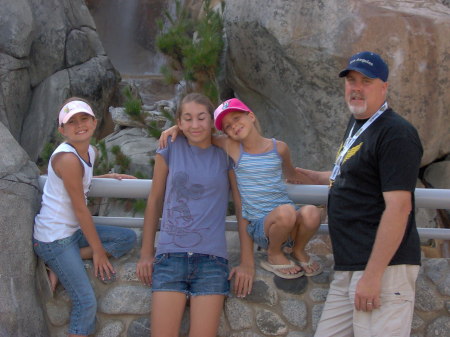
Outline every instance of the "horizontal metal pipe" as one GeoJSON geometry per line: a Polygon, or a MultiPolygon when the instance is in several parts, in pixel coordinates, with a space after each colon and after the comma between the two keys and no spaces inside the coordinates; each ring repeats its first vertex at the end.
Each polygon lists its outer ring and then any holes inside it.
{"type": "MultiPolygon", "coordinates": [[[[94,216],[94,223],[100,225],[106,225],[126,227],[133,228],[142,228],[143,224],[143,218],[121,217],[116,217],[94,216]]],[[[423,239],[435,239],[450,240],[450,229],[436,228],[418,228],[419,236],[423,239]]],[[[238,227],[237,225],[237,221],[233,220],[226,220],[226,231],[237,231],[238,227]]],[[[322,224],[317,232],[325,234],[328,233],[328,224],[322,224]]]]}
{"type": "MultiPolygon", "coordinates": [[[[122,180],[103,178],[93,178],[92,185],[89,194],[90,197],[127,198],[147,198],[150,190],[152,181],[148,179],[128,179],[122,180]]],[[[328,190],[328,186],[324,185],[297,185],[287,184],[287,192],[294,202],[301,204],[308,204],[323,205],[327,203],[328,190]]],[[[450,209],[450,189],[434,189],[416,188],[415,193],[416,207],[436,209],[450,209]]],[[[137,228],[143,227],[143,218],[94,216],[94,222],[98,224],[137,228]]],[[[418,228],[419,234],[422,239],[427,238],[450,240],[450,229],[432,228],[418,228]]],[[[237,231],[237,222],[229,219],[226,223],[226,229],[229,231],[237,231]]],[[[328,224],[322,224],[318,232],[328,233],[328,224]]],[[[39,184],[42,191],[47,176],[41,176],[39,180],[39,184]]]]}
{"type": "MultiPolygon", "coordinates": [[[[89,194],[90,197],[127,198],[147,198],[150,190],[152,181],[148,179],[127,179],[121,180],[105,178],[93,178],[92,185],[89,194]]],[[[294,202],[301,204],[307,204],[322,205],[327,203],[328,190],[328,186],[324,185],[299,185],[287,184],[287,190],[289,195],[294,202]]],[[[415,193],[416,207],[438,209],[450,209],[450,189],[416,188],[415,193]]],[[[45,182],[47,176],[41,176],[39,180],[41,190],[45,182]]]]}

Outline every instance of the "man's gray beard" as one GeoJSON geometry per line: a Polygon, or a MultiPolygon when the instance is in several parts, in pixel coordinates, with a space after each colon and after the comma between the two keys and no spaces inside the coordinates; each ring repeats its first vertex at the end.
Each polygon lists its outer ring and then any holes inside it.
{"type": "Polygon", "coordinates": [[[349,103],[347,103],[348,108],[352,114],[356,117],[365,113],[367,109],[367,103],[365,102],[363,106],[354,106],[349,103]]]}

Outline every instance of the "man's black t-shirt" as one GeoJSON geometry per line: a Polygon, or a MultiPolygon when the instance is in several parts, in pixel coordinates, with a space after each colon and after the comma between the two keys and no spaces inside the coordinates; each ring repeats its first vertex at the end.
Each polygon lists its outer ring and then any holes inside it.
{"type": "MultiPolygon", "coordinates": [[[[415,223],[414,206],[414,192],[423,150],[416,129],[408,122],[389,108],[371,124],[356,140],[346,155],[340,169],[340,173],[336,178],[329,192],[328,209],[329,227],[335,262],[335,270],[347,271],[364,270],[370,256],[381,217],[385,207],[383,192],[402,190],[411,191],[413,210],[410,215],[404,237],[397,251],[391,260],[390,265],[407,264],[420,265],[420,242],[415,223]]],[[[354,124],[353,135],[367,120],[356,120],[352,117],[349,123],[344,139],[345,140],[354,124]]]]}

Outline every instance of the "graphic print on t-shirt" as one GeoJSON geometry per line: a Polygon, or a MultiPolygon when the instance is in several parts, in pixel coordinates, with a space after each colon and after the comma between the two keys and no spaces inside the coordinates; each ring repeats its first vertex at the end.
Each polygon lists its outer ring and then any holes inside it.
{"type": "MultiPolygon", "coordinates": [[[[342,165],[349,159],[353,157],[361,148],[364,143],[365,142],[360,142],[360,143],[350,148],[344,157],[341,164],[342,165]]],[[[342,142],[336,155],[336,161],[339,156],[341,152],[343,149],[343,145],[342,142]]],[[[334,185],[333,184],[334,180],[331,180],[330,178],[330,187],[334,185]]]]}
{"type": "Polygon", "coordinates": [[[343,160],[343,164],[344,163],[349,159],[355,155],[360,149],[363,144],[363,142],[360,143],[349,149],[343,160]]]}
{"type": "Polygon", "coordinates": [[[195,247],[202,241],[201,228],[195,226],[194,219],[189,204],[189,200],[197,200],[202,198],[205,190],[203,185],[199,184],[189,184],[189,177],[187,173],[183,172],[178,172],[174,174],[172,187],[168,193],[168,197],[166,201],[167,205],[167,220],[162,226],[161,231],[164,231],[168,236],[163,244],[174,244],[179,247],[186,248],[195,247]]]}

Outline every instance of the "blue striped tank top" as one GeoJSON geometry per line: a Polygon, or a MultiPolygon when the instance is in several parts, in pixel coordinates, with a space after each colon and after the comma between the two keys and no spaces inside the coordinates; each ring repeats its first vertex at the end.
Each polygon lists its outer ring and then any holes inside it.
{"type": "Polygon", "coordinates": [[[234,168],[242,201],[242,205],[243,217],[251,222],[264,217],[275,208],[284,204],[293,204],[288,195],[286,190],[286,186],[282,177],[282,159],[277,150],[276,144],[276,140],[272,138],[273,144],[273,149],[267,152],[259,154],[251,154],[244,151],[241,143],[240,146],[240,156],[234,168]]]}

